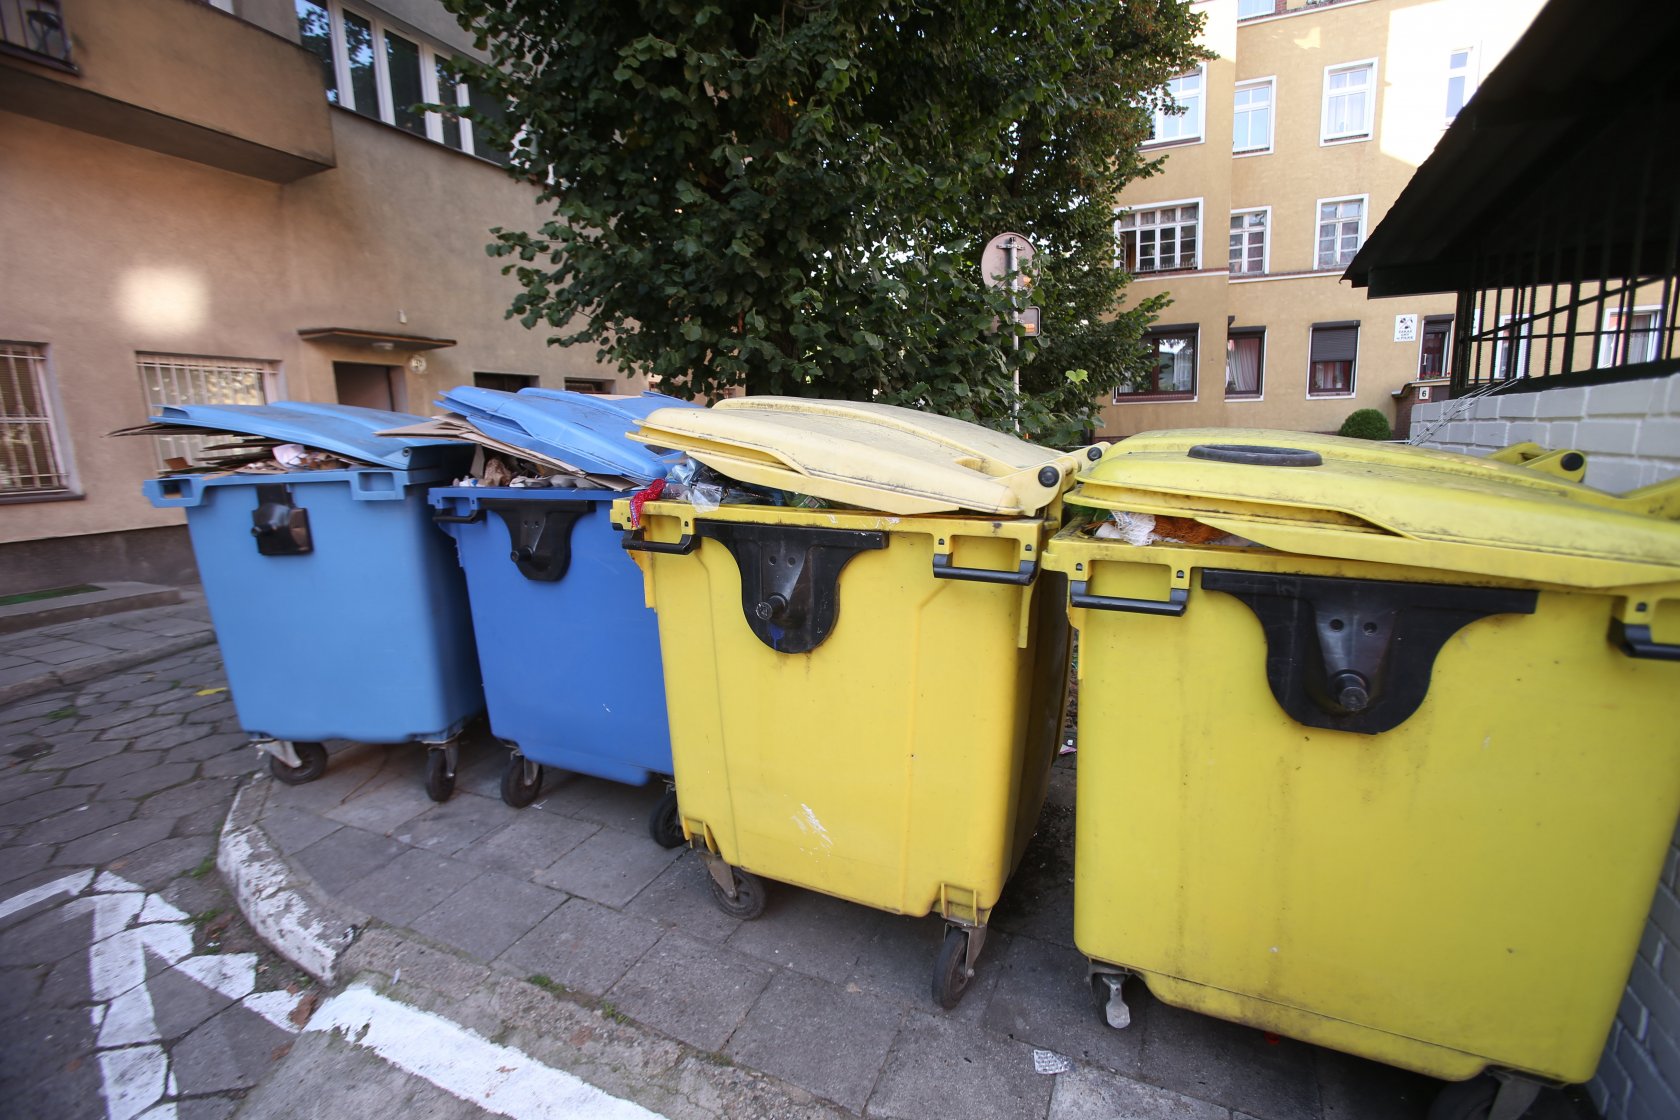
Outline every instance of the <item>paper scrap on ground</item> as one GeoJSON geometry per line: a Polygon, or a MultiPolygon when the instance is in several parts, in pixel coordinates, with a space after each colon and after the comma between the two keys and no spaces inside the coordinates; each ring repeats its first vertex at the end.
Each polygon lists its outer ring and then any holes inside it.
{"type": "Polygon", "coordinates": [[[1050,1051],[1034,1049],[1033,1054],[1033,1059],[1036,1072],[1049,1075],[1067,1072],[1072,1069],[1072,1063],[1069,1059],[1050,1051]]]}

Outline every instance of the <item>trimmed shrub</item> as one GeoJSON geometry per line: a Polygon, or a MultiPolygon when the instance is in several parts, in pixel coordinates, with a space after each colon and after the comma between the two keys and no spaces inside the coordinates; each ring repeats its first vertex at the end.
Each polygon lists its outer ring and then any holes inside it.
{"type": "Polygon", "coordinates": [[[1386,418],[1380,411],[1370,408],[1362,408],[1351,413],[1343,423],[1337,434],[1346,437],[1374,440],[1391,440],[1392,430],[1386,418]]]}

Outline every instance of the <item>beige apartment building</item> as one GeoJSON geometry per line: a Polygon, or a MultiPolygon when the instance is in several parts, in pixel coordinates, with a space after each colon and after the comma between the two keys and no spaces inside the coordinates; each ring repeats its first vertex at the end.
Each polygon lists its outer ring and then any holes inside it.
{"type": "Polygon", "coordinates": [[[1168,86],[1183,113],[1159,113],[1147,152],[1165,157],[1161,173],[1134,183],[1123,193],[1117,227],[1135,298],[1168,292],[1172,299],[1148,337],[1157,359],[1151,381],[1104,402],[1102,433],[1113,438],[1151,429],[1217,425],[1334,432],[1356,408],[1375,408],[1394,422],[1418,398],[1442,392],[1451,352],[1454,299],[1449,295],[1373,301],[1341,279],[1352,257],[1488,72],[1529,25],[1542,0],[1206,0],[1194,6],[1206,16],[1203,41],[1213,58],[1168,86]]]}
{"type": "Polygon", "coordinates": [[[0,594],[107,578],[193,578],[180,511],[151,509],[139,487],[161,464],[153,439],[106,437],[168,403],[331,400],[427,414],[438,391],[457,384],[635,390],[585,348],[560,349],[503,317],[517,286],[484,251],[491,226],[531,227],[537,219],[534,189],[510,179],[469,123],[411,110],[416,102],[470,103],[472,92],[440,67],[472,46],[437,0],[0,0],[0,480],[0,594]]]}

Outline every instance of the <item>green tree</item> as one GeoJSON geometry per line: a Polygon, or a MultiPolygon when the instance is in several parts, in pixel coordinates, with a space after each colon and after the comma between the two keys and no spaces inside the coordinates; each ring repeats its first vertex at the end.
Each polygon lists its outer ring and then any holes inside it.
{"type": "Polygon", "coordinates": [[[664,389],[690,397],[730,389],[901,402],[1007,428],[1015,402],[1011,374],[1020,370],[1022,430],[1061,443],[1092,422],[1096,399],[1148,364],[1137,339],[1161,300],[1117,310],[1127,276],[1114,265],[1113,200],[1123,184],[1151,168],[1136,152],[1149,130],[1148,103],[1163,81],[1195,63],[1198,19],[1183,0],[659,0],[614,5],[525,0],[444,0],[492,61],[461,64],[478,97],[495,110],[474,118],[494,143],[517,148],[510,170],[540,186],[553,217],[534,230],[496,229],[490,252],[507,258],[521,289],[509,312],[561,345],[594,344],[602,360],[659,378],[664,389]],[[978,256],[987,238],[1007,228],[1035,242],[1032,299],[1043,311],[1042,337],[1010,349],[1006,293],[982,285],[978,256]]]}

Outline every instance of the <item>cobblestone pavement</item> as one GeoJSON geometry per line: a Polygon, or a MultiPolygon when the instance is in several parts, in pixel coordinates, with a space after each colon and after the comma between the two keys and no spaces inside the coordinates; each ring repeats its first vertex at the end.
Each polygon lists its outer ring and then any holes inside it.
{"type": "Polygon", "coordinates": [[[48,1120],[134,1116],[165,1101],[149,1115],[198,1120],[231,1116],[241,1098],[283,1057],[316,998],[308,977],[270,951],[251,933],[214,868],[217,833],[240,777],[256,767],[233,715],[215,646],[204,646],[0,708],[0,1017],[0,1115],[48,1120]]]}

